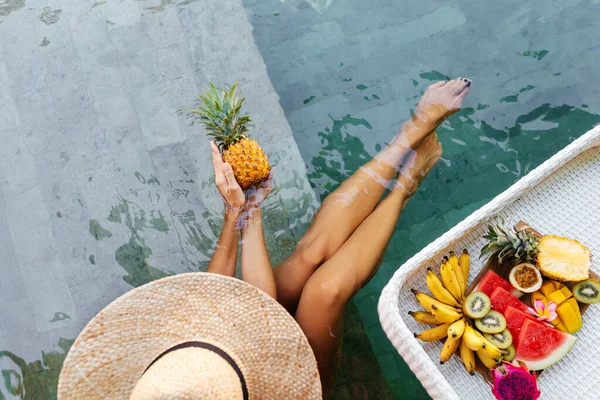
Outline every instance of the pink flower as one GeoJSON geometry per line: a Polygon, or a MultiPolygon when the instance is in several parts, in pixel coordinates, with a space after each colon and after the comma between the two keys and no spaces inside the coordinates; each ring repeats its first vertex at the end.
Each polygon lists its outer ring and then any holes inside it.
{"type": "Polygon", "coordinates": [[[548,322],[552,321],[558,317],[556,310],[557,306],[555,302],[550,302],[545,305],[542,300],[536,299],[534,302],[534,308],[528,307],[528,312],[537,317],[543,321],[548,321],[548,322]]]}

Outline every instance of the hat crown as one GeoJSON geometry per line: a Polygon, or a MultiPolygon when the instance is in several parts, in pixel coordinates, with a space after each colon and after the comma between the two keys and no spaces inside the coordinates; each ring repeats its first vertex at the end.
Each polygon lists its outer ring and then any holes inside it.
{"type": "Polygon", "coordinates": [[[247,392],[244,379],[239,365],[224,351],[216,346],[201,342],[188,342],[172,348],[164,352],[151,364],[138,381],[131,395],[130,400],[204,399],[227,400],[242,400],[247,399],[247,392]]]}

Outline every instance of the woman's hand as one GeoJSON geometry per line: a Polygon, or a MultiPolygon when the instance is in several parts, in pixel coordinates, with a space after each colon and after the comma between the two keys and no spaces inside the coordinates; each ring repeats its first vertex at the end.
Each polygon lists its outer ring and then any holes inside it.
{"type": "Polygon", "coordinates": [[[245,194],[236,180],[234,176],[233,170],[230,164],[224,163],[220,152],[215,143],[216,142],[211,142],[213,164],[215,172],[215,182],[225,204],[227,212],[238,212],[242,210],[246,202],[245,194]]]}
{"type": "Polygon", "coordinates": [[[273,188],[273,180],[274,168],[272,168],[266,181],[258,185],[251,188],[246,191],[247,198],[245,206],[247,210],[253,209],[260,208],[263,202],[266,198],[271,192],[273,188]]]}

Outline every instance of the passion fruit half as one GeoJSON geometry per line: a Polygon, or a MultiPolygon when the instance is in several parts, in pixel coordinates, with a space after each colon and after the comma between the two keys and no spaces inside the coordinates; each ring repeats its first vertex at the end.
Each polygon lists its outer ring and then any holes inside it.
{"type": "Polygon", "coordinates": [[[528,263],[523,263],[517,265],[511,269],[509,276],[509,281],[514,288],[525,293],[531,293],[537,291],[541,286],[543,281],[542,276],[539,270],[535,265],[528,263]]]}

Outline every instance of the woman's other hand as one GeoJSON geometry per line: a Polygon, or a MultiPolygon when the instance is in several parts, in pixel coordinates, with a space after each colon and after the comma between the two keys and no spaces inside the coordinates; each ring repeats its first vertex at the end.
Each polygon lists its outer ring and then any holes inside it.
{"type": "Polygon", "coordinates": [[[266,181],[262,183],[247,190],[246,193],[247,197],[246,206],[247,209],[260,208],[263,202],[266,198],[271,192],[273,188],[273,180],[274,168],[272,168],[266,181]]]}
{"type": "Polygon", "coordinates": [[[213,164],[215,172],[215,183],[223,199],[227,211],[229,212],[233,211],[238,212],[244,207],[246,200],[245,194],[240,186],[237,182],[234,176],[233,170],[230,164],[224,163],[220,152],[214,141],[211,143],[213,164]]]}

